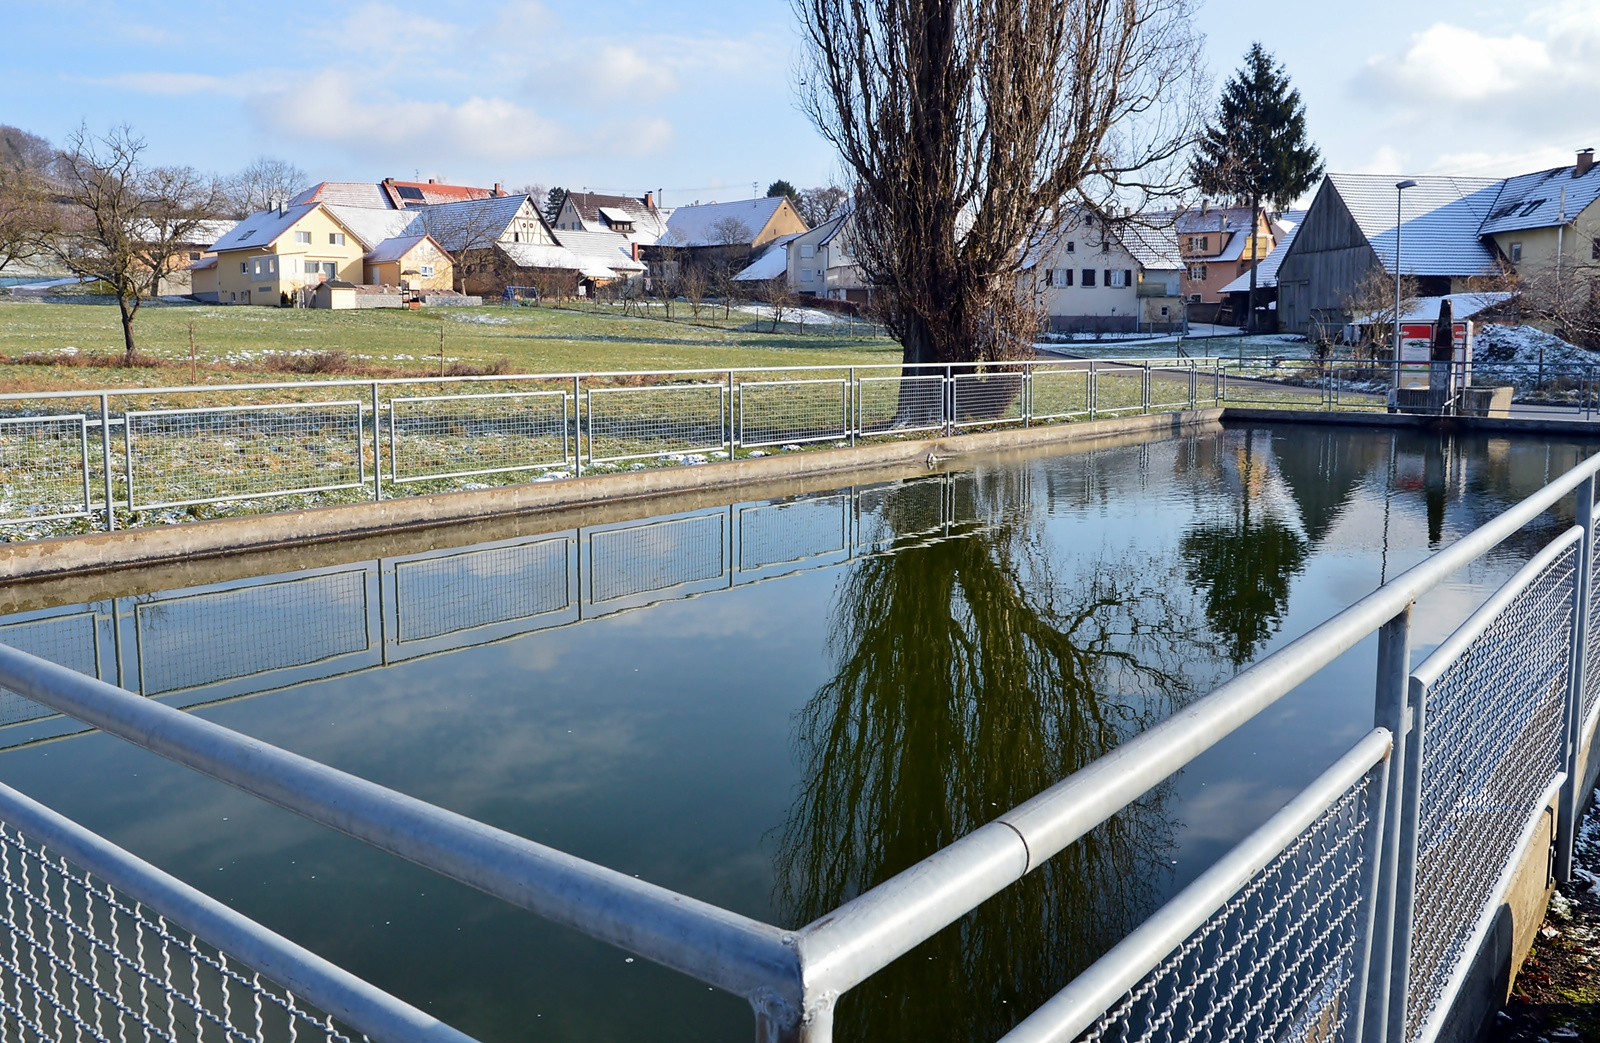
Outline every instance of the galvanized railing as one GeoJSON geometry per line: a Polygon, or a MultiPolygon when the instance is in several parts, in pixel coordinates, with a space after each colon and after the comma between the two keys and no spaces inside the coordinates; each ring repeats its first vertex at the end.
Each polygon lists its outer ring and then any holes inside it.
{"type": "MultiPolygon", "coordinates": [[[[834,1005],[843,995],[1128,806],[1363,640],[1378,634],[1374,730],[1265,824],[1010,1033],[1017,1040],[1067,1040],[1079,1036],[1150,1039],[1272,1038],[1429,1041],[1434,1039],[1553,799],[1557,878],[1569,873],[1579,786],[1595,769],[1583,759],[1600,711],[1596,678],[1588,675],[1595,484],[1596,456],[1156,726],[907,870],[805,926],[789,931],[695,900],[405,796],[14,649],[0,647],[0,687],[458,881],[750,1000],[761,1040],[830,1039],[834,1005]],[[1411,617],[1415,601],[1576,491],[1577,525],[1543,549],[1422,664],[1411,667],[1411,617]]],[[[61,843],[0,811],[0,818],[60,852],[61,843]]],[[[37,981],[48,971],[14,963],[0,972],[37,981]]],[[[626,528],[609,552],[629,554],[626,528]]]]}

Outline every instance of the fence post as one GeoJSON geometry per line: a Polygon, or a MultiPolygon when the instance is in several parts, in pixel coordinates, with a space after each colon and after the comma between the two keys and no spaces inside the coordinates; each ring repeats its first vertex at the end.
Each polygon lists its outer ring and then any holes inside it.
{"type": "Polygon", "coordinates": [[[103,488],[105,501],[106,515],[105,526],[107,531],[115,531],[115,524],[111,464],[109,424],[109,395],[103,392],[100,396],[100,404],[102,439],[103,488]]]}
{"type": "Polygon", "coordinates": [[[726,403],[725,410],[727,455],[730,461],[734,460],[735,436],[735,393],[734,372],[731,368],[727,373],[726,403]]]}
{"type": "Polygon", "coordinates": [[[1566,741],[1563,762],[1566,778],[1560,791],[1555,876],[1558,883],[1566,884],[1571,881],[1573,852],[1580,807],[1587,795],[1582,790],[1587,764],[1580,761],[1585,721],[1586,662],[1591,575],[1593,564],[1593,534],[1595,479],[1592,475],[1578,486],[1576,522],[1584,529],[1577,555],[1566,707],[1566,741]]]}
{"type": "Polygon", "coordinates": [[[1025,363],[1022,378],[1022,386],[1020,390],[1022,419],[1025,427],[1031,427],[1031,392],[1033,363],[1025,363]]]}
{"type": "Polygon", "coordinates": [[[953,371],[953,367],[947,363],[944,383],[945,393],[942,397],[944,402],[944,435],[949,438],[953,431],[953,419],[955,411],[955,389],[953,371]]]}
{"type": "Polygon", "coordinates": [[[1086,390],[1087,406],[1090,419],[1093,420],[1097,418],[1098,380],[1095,360],[1090,359],[1086,384],[1086,390]]]}
{"type": "MultiPolygon", "coordinates": [[[[581,376],[573,375],[573,395],[574,473],[577,478],[583,475],[582,462],[583,442],[581,420],[581,376]]],[[[590,448],[592,456],[592,437],[590,448]]]]}
{"type": "Polygon", "coordinates": [[[858,388],[855,367],[851,366],[848,371],[847,384],[845,391],[845,420],[850,446],[855,447],[860,426],[859,416],[858,388]]]}
{"type": "Polygon", "coordinates": [[[1143,364],[1143,371],[1141,375],[1141,396],[1142,414],[1147,415],[1151,412],[1152,398],[1152,373],[1151,364],[1147,362],[1143,364]]]}
{"type": "MultiPolygon", "coordinates": [[[[374,501],[378,502],[382,500],[381,479],[381,455],[380,451],[381,433],[381,426],[379,410],[379,385],[375,380],[371,386],[371,404],[373,420],[373,462],[374,468],[373,483],[374,501]]],[[[391,438],[393,433],[393,425],[391,424],[391,438]]]]}
{"type": "Polygon", "coordinates": [[[1397,889],[1403,822],[1402,804],[1408,755],[1406,707],[1409,683],[1411,605],[1380,627],[1375,692],[1375,725],[1389,729],[1394,742],[1383,798],[1387,810],[1377,855],[1379,864],[1374,880],[1372,932],[1368,944],[1367,992],[1361,1036],[1362,1043],[1386,1043],[1392,1023],[1404,1020],[1405,967],[1393,967],[1398,950],[1397,889]]]}

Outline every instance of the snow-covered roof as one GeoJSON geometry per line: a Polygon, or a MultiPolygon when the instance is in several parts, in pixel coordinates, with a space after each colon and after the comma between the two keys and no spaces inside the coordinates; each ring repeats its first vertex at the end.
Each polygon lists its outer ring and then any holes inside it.
{"type": "Polygon", "coordinates": [[[325,209],[331,216],[356,237],[365,249],[370,250],[385,240],[398,236],[419,235],[425,231],[420,215],[414,211],[404,210],[386,210],[364,207],[325,205],[325,209]]]}
{"type": "Polygon", "coordinates": [[[787,268],[787,249],[789,244],[804,233],[792,233],[777,238],[766,244],[754,261],[734,276],[734,281],[763,282],[785,275],[787,268]]]}
{"type": "Polygon", "coordinates": [[[512,223],[528,199],[526,195],[507,195],[407,208],[419,216],[424,226],[445,249],[456,252],[475,239],[479,244],[498,239],[512,223]]]}
{"type": "Polygon", "coordinates": [[[1600,198],[1600,164],[1580,177],[1572,177],[1575,167],[1567,166],[1511,178],[1504,181],[1487,219],[1480,228],[1480,235],[1557,226],[1571,220],[1600,198]]]}
{"type": "MultiPolygon", "coordinates": [[[[1500,191],[1501,181],[1488,178],[1415,175],[1416,186],[1403,192],[1402,267],[1405,274],[1428,276],[1471,275],[1491,272],[1496,258],[1478,237],[1500,191]]],[[[1403,179],[1398,175],[1328,174],[1322,191],[1336,191],[1387,272],[1395,271],[1397,182],[1403,179]]]]}
{"type": "Polygon", "coordinates": [[[606,206],[599,206],[598,213],[610,223],[632,223],[635,219],[630,212],[616,207],[606,206]]]}
{"type": "Polygon", "coordinates": [[[429,237],[426,233],[413,235],[394,237],[381,241],[363,258],[367,263],[383,263],[399,261],[414,248],[429,237]]]}
{"type": "Polygon", "coordinates": [[[1148,224],[1138,221],[1130,221],[1116,228],[1113,233],[1144,270],[1161,271],[1180,270],[1184,267],[1179,248],[1177,230],[1173,225],[1148,224]]]}
{"type": "Polygon", "coordinates": [[[241,249],[265,248],[291,229],[296,223],[316,208],[318,204],[311,203],[286,207],[282,210],[274,209],[257,212],[239,222],[210,247],[213,252],[241,249]]]}
{"type": "Polygon", "coordinates": [[[518,243],[502,243],[496,245],[517,267],[577,271],[582,267],[582,263],[576,254],[564,247],[546,244],[518,243]]]}
{"type": "Polygon", "coordinates": [[[692,247],[719,245],[713,238],[716,226],[731,218],[744,225],[751,238],[742,241],[747,245],[754,241],[785,201],[785,197],[777,196],[723,203],[700,204],[676,207],[667,223],[667,230],[677,246],[692,247]]]}
{"type": "Polygon", "coordinates": [[[634,230],[629,235],[630,239],[645,245],[653,244],[666,232],[668,216],[658,207],[647,204],[643,198],[584,192],[568,192],[564,206],[570,204],[584,226],[583,230],[598,231],[610,230],[608,222],[624,221],[631,222],[634,230]]]}
{"type": "Polygon", "coordinates": [[[290,200],[290,205],[300,205],[319,202],[342,206],[365,207],[390,210],[395,205],[379,184],[370,182],[336,182],[326,181],[308,188],[290,200]]]}
{"type": "MultiPolygon", "coordinates": [[[[645,271],[646,265],[632,258],[632,243],[623,235],[612,232],[558,230],[554,232],[558,243],[579,257],[581,261],[592,266],[598,265],[619,271],[645,271]]],[[[615,272],[610,276],[594,276],[599,277],[615,277],[615,272]]]]}
{"type": "Polygon", "coordinates": [[[218,263],[218,258],[212,254],[193,262],[187,266],[189,271],[196,271],[209,269],[217,267],[218,263]]]}
{"type": "MultiPolygon", "coordinates": [[[[1305,211],[1292,211],[1281,215],[1276,223],[1282,229],[1276,245],[1270,253],[1256,265],[1257,288],[1276,287],[1278,270],[1304,220],[1305,211]]],[[[1220,293],[1248,292],[1251,273],[1247,271],[1220,289],[1220,293]]]]}
{"type": "MultiPolygon", "coordinates": [[[[1401,322],[1430,323],[1439,321],[1443,301],[1451,302],[1452,321],[1464,321],[1500,305],[1516,297],[1516,293],[1506,292],[1464,293],[1417,298],[1409,303],[1403,313],[1401,322]]],[[[1353,320],[1353,325],[1364,325],[1371,322],[1390,323],[1387,312],[1371,316],[1362,316],[1353,320]]]]}

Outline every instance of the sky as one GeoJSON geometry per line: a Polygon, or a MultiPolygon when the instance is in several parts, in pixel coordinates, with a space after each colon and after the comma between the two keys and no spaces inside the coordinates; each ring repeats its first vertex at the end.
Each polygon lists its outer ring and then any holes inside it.
{"type": "MultiPolygon", "coordinates": [[[[780,177],[804,188],[837,177],[837,160],[793,103],[798,39],[788,0],[479,0],[471,4],[386,0],[277,8],[198,0],[115,3],[104,0],[0,0],[6,87],[0,94],[0,120],[59,142],[81,123],[96,132],[125,122],[148,141],[151,161],[230,173],[262,155],[290,160],[318,180],[432,177],[455,183],[553,186],[632,194],[661,189],[667,205],[745,197],[780,177]]],[[[1337,0],[1207,0],[1195,13],[1211,75],[1220,83],[1257,39],[1284,64],[1307,104],[1309,128],[1331,171],[1505,175],[1570,163],[1575,149],[1600,143],[1600,0],[1337,0]]]]}

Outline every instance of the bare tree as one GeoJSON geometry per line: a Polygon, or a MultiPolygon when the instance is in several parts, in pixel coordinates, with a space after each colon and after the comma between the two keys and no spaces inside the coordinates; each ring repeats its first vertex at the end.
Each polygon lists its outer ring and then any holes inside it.
{"type": "Polygon", "coordinates": [[[44,244],[53,225],[54,213],[50,203],[50,187],[48,171],[54,153],[45,139],[10,126],[0,126],[0,272],[16,262],[34,259],[44,251],[44,244]]]}
{"type": "Polygon", "coordinates": [[[708,230],[708,240],[712,245],[727,246],[748,245],[753,241],[754,234],[746,223],[733,215],[721,219],[710,226],[708,230]]]}
{"type": "Polygon", "coordinates": [[[216,183],[186,168],[146,168],[140,160],[146,144],[125,125],[97,138],[81,127],[70,137],[56,164],[62,205],[49,243],[58,262],[80,278],[96,280],[109,289],[118,302],[124,336],[126,364],[137,356],[133,322],[144,300],[153,293],[178,255],[179,247],[193,239],[201,222],[214,218],[220,193],[216,183]]]}
{"type": "Polygon", "coordinates": [[[787,275],[782,275],[761,284],[758,288],[759,299],[771,309],[772,332],[778,332],[784,313],[794,307],[797,302],[797,294],[789,285],[787,275]]]}
{"type": "Polygon", "coordinates": [[[727,259],[713,259],[704,269],[708,287],[713,295],[721,299],[724,310],[724,319],[730,318],[731,304],[735,290],[742,288],[733,278],[742,268],[727,259]]]}
{"type": "Polygon", "coordinates": [[[483,275],[495,269],[496,260],[494,248],[505,227],[493,200],[469,200],[418,209],[424,229],[452,256],[458,289],[465,294],[469,278],[483,275]]]}
{"type": "Polygon", "coordinates": [[[293,164],[284,160],[262,156],[231,178],[227,187],[227,207],[232,216],[242,219],[254,213],[272,208],[296,196],[310,186],[310,179],[305,172],[293,164]]]}
{"type": "Polygon", "coordinates": [[[1029,354],[1037,317],[1015,291],[1027,248],[1071,204],[1108,214],[1113,204],[1139,209],[1150,196],[1176,193],[1183,179],[1179,160],[1192,140],[1199,103],[1201,43],[1191,27],[1191,0],[1135,0],[1038,3],[1013,0],[793,0],[807,51],[799,91],[801,104],[820,132],[837,148],[855,190],[857,255],[871,281],[894,300],[890,323],[908,362],[979,361],[1029,354]]]}
{"type": "Polygon", "coordinates": [[[1524,311],[1540,324],[1567,341],[1591,349],[1600,350],[1600,238],[1596,238],[1575,252],[1568,252],[1560,264],[1524,265],[1521,270],[1524,311]]]}
{"type": "Polygon", "coordinates": [[[849,198],[846,190],[836,185],[801,190],[794,200],[797,211],[804,222],[811,228],[815,228],[837,216],[849,198]]]}
{"type": "Polygon", "coordinates": [[[511,195],[519,195],[531,198],[534,207],[542,213],[546,205],[547,191],[543,185],[535,182],[530,182],[512,191],[511,195]]]}
{"type": "MultiPolygon", "coordinates": [[[[1395,277],[1380,266],[1375,266],[1352,289],[1343,302],[1357,333],[1352,346],[1358,355],[1371,359],[1392,356],[1395,316],[1395,277]]],[[[1400,313],[1402,317],[1416,305],[1418,296],[1418,282],[1413,276],[1403,276],[1400,285],[1400,313]]]]}
{"type": "Polygon", "coordinates": [[[691,263],[683,266],[677,282],[679,291],[683,295],[691,310],[692,317],[698,319],[704,304],[708,288],[708,280],[706,268],[698,264],[691,263]]]}

